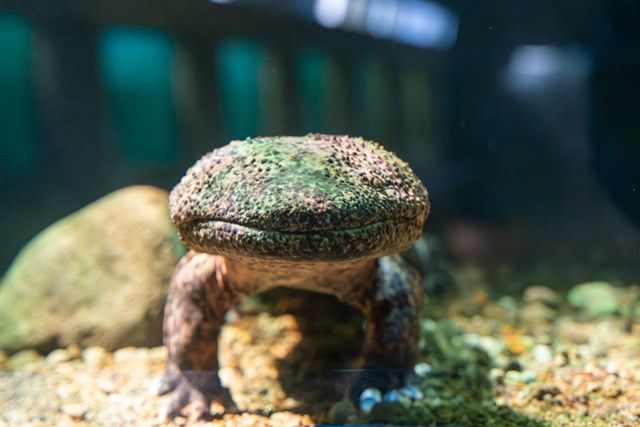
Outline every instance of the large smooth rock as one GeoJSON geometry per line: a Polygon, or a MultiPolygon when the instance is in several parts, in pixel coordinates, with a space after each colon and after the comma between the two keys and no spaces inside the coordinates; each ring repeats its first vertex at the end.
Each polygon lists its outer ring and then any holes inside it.
{"type": "Polygon", "coordinates": [[[132,345],[147,346],[160,344],[163,307],[170,276],[177,261],[184,251],[177,238],[177,234],[168,216],[168,196],[166,191],[146,186],[135,186],[116,191],[48,227],[29,242],[18,255],[0,284],[0,349],[10,353],[29,348],[46,351],[55,347],[77,344],[82,347],[99,346],[109,349],[132,345]]]}

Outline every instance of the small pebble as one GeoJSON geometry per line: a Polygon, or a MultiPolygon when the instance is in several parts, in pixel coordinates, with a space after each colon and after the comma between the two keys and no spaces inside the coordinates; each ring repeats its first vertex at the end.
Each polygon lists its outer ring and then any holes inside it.
{"type": "Polygon", "coordinates": [[[364,390],[360,396],[359,402],[361,410],[366,413],[370,413],[374,406],[382,401],[382,393],[376,388],[369,388],[364,390]]]}
{"type": "Polygon", "coordinates": [[[82,349],[76,344],[70,344],[66,349],[72,359],[77,359],[81,357],[82,353],[82,349]]]}
{"type": "Polygon", "coordinates": [[[416,387],[417,386],[412,385],[408,385],[400,389],[400,393],[404,396],[407,397],[412,400],[419,400],[423,398],[424,396],[421,390],[416,387]]]}
{"type": "Polygon", "coordinates": [[[585,344],[589,342],[593,334],[593,329],[587,324],[577,322],[573,320],[564,319],[557,322],[555,329],[555,333],[558,339],[574,344],[585,344]]]}
{"type": "Polygon", "coordinates": [[[420,362],[414,366],[414,373],[418,376],[420,377],[424,377],[431,373],[433,369],[431,365],[425,362],[420,362]]]}
{"type": "Polygon", "coordinates": [[[521,379],[522,375],[521,372],[516,371],[512,370],[510,370],[505,373],[504,378],[504,383],[507,384],[518,384],[522,382],[521,379]]]}
{"type": "Polygon", "coordinates": [[[506,345],[504,341],[497,339],[493,337],[485,336],[473,333],[464,334],[463,338],[465,343],[473,347],[479,348],[484,351],[492,358],[496,358],[507,349],[506,345]]]}
{"type": "Polygon", "coordinates": [[[107,353],[105,349],[101,347],[88,347],[82,351],[82,358],[85,364],[92,366],[99,366],[103,365],[106,361],[107,357],[107,353]]]}
{"type": "Polygon", "coordinates": [[[67,349],[55,349],[48,354],[45,359],[45,362],[50,365],[54,365],[65,362],[69,361],[72,357],[67,349]]]}
{"type": "Polygon", "coordinates": [[[384,402],[390,402],[399,401],[401,396],[401,395],[400,391],[394,389],[389,391],[385,393],[384,394],[382,398],[384,402]]]}
{"type": "Polygon", "coordinates": [[[34,350],[24,350],[15,354],[9,358],[7,365],[9,370],[16,371],[32,371],[37,368],[38,364],[42,361],[42,357],[39,353],[34,350]]]}
{"type": "Polygon", "coordinates": [[[521,383],[528,384],[537,381],[537,375],[531,371],[525,371],[521,372],[515,371],[507,371],[504,376],[504,382],[507,384],[523,384],[521,383]]]}
{"type": "Polygon", "coordinates": [[[167,348],[164,346],[159,346],[161,347],[156,347],[148,349],[148,354],[150,362],[151,361],[158,361],[163,362],[167,359],[168,353],[167,348]]]}
{"type": "Polygon", "coordinates": [[[520,378],[521,382],[528,384],[535,382],[537,380],[537,376],[534,372],[527,370],[526,370],[521,373],[520,378]]]}
{"type": "Polygon", "coordinates": [[[512,312],[516,312],[519,308],[518,302],[512,297],[508,296],[502,296],[498,301],[498,305],[505,310],[512,312]]]}
{"type": "Polygon", "coordinates": [[[73,397],[76,393],[77,391],[75,387],[73,385],[69,384],[63,384],[59,386],[58,386],[56,390],[56,393],[61,400],[66,401],[73,397]]]}
{"type": "Polygon", "coordinates": [[[547,323],[553,321],[556,316],[556,311],[548,306],[548,305],[541,302],[532,302],[524,306],[520,311],[520,317],[523,323],[531,327],[539,323],[547,323]]]}
{"type": "Polygon", "coordinates": [[[529,286],[524,292],[523,297],[523,301],[528,304],[531,303],[543,303],[547,305],[552,307],[556,306],[560,303],[562,299],[558,292],[546,286],[529,286]]]}
{"type": "Polygon", "coordinates": [[[533,347],[532,352],[533,357],[536,363],[541,365],[545,365],[550,363],[553,361],[554,357],[552,349],[547,345],[542,344],[538,344],[533,347]]]}
{"type": "Polygon", "coordinates": [[[372,399],[362,399],[360,403],[360,409],[365,413],[370,413],[374,406],[380,403],[372,399]]]}
{"type": "Polygon", "coordinates": [[[148,359],[148,355],[145,349],[141,349],[134,347],[126,347],[117,350],[113,353],[112,357],[114,362],[140,361],[144,361],[148,359]]]}
{"type": "Polygon", "coordinates": [[[496,384],[503,385],[504,383],[504,378],[505,372],[502,368],[495,368],[490,369],[489,374],[489,378],[492,382],[496,384]]]}
{"type": "Polygon", "coordinates": [[[62,405],[60,409],[62,413],[63,413],[74,419],[79,420],[84,419],[85,416],[89,409],[89,405],[82,403],[67,403],[62,405]]]}
{"type": "Polygon", "coordinates": [[[360,397],[362,399],[374,399],[380,401],[382,400],[382,394],[379,389],[375,388],[371,387],[373,388],[368,388],[363,391],[360,397]]]}
{"type": "Polygon", "coordinates": [[[620,302],[616,290],[610,283],[604,282],[590,282],[577,285],[570,289],[567,297],[569,304],[579,310],[585,315],[590,318],[597,318],[619,313],[621,309],[620,302]]]}
{"type": "Polygon", "coordinates": [[[106,379],[99,379],[96,384],[101,391],[106,394],[111,394],[116,390],[116,386],[114,382],[110,380],[106,379]]]}
{"type": "Polygon", "coordinates": [[[350,419],[357,416],[357,410],[353,404],[349,399],[344,399],[340,401],[335,403],[330,409],[328,415],[331,422],[339,424],[343,424],[348,423],[350,419]]]}

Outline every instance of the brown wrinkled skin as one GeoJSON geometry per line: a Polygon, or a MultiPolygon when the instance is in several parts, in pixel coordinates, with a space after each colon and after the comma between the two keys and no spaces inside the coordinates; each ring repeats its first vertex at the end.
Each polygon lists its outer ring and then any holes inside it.
{"type": "Polygon", "coordinates": [[[429,207],[427,191],[407,164],[375,143],[344,136],[308,135],[304,137],[274,137],[235,141],[206,155],[190,169],[170,195],[170,209],[183,241],[192,248],[175,269],[165,310],[164,341],[169,351],[168,367],[156,391],[172,394],[161,415],[166,418],[175,417],[188,403],[193,418],[207,417],[212,398],[234,411],[235,406],[227,390],[222,387],[218,378],[218,337],[226,311],[243,297],[282,286],[303,289],[332,295],[362,311],[367,322],[363,356],[365,373],[353,388],[352,395],[369,386],[390,389],[401,385],[404,370],[410,368],[415,360],[422,300],[422,287],[417,273],[396,253],[411,246],[420,235],[429,207]]]}

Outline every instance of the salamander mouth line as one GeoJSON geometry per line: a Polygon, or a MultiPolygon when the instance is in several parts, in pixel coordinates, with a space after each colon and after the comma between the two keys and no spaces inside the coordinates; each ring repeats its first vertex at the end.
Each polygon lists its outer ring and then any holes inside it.
{"type": "Polygon", "coordinates": [[[217,219],[210,219],[198,218],[185,221],[178,224],[181,228],[188,225],[202,225],[206,224],[211,228],[218,228],[222,225],[228,225],[235,228],[235,227],[261,233],[271,233],[285,235],[316,235],[338,233],[359,233],[385,225],[389,225],[410,222],[417,220],[418,216],[413,217],[404,217],[387,219],[364,224],[359,226],[346,228],[326,229],[303,231],[291,231],[254,227],[256,226],[236,222],[217,219]]]}

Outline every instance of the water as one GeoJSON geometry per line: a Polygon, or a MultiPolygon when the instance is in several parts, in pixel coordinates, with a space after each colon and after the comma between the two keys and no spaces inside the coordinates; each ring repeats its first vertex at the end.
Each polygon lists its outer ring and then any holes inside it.
{"type": "MultiPolygon", "coordinates": [[[[52,224],[112,192],[135,185],[149,185],[168,192],[201,155],[232,140],[261,135],[348,134],[375,140],[408,162],[430,191],[431,207],[424,238],[408,259],[423,272],[427,296],[419,358],[439,372],[414,380],[432,406],[405,403],[414,418],[402,418],[408,423],[427,419],[439,424],[466,423],[453,415],[472,400],[474,423],[500,415],[525,422],[552,412],[544,407],[538,412],[513,400],[510,389],[528,387],[533,402],[568,404],[536,367],[541,348],[557,379],[573,362],[626,370],[640,358],[628,341],[637,339],[640,201],[639,149],[640,50],[639,9],[633,1],[592,2],[575,13],[574,5],[533,2],[477,4],[407,0],[369,1],[163,1],[153,6],[106,2],[94,5],[33,1],[5,1],[0,7],[0,225],[0,273],[7,273],[0,289],[4,289],[21,250],[37,247],[32,239],[52,224]]],[[[54,313],[48,321],[29,314],[35,324],[69,325],[72,311],[85,307],[84,329],[43,339],[36,347],[41,352],[74,344],[89,346],[100,321],[126,321],[124,306],[139,299],[137,283],[158,282],[151,310],[100,345],[111,351],[124,343],[141,347],[160,345],[163,300],[172,267],[184,252],[162,212],[167,211],[165,192],[160,194],[152,214],[134,202],[113,207],[114,217],[131,220],[125,234],[94,221],[54,236],[55,249],[23,262],[24,277],[46,277],[36,299],[31,285],[20,288],[19,299],[1,303],[0,337],[23,333],[35,337],[27,320],[10,318],[9,312],[54,313]],[[118,242],[144,239],[156,250],[140,260],[162,259],[149,269],[141,260],[134,271],[122,266],[118,242]],[[96,283],[133,284],[118,291],[114,301],[79,291],[96,283]],[[89,235],[85,225],[93,230],[90,238],[68,244],[65,237],[89,235]],[[159,230],[151,236],[128,237],[143,229],[159,230]],[[100,316],[92,304],[105,300],[100,316]],[[89,280],[70,283],[71,273],[89,280]],[[24,302],[39,301],[33,309],[24,302]]],[[[300,324],[286,333],[306,335],[304,303],[278,295],[244,301],[235,319],[267,312],[274,318],[291,314],[300,324]]],[[[361,339],[362,319],[352,312],[328,329],[340,343],[361,339]]],[[[322,424],[333,402],[304,407],[322,424]]],[[[342,361],[340,345],[324,354],[330,362],[357,363],[357,353],[342,361]]],[[[313,316],[334,318],[341,310],[335,301],[313,316]]],[[[291,355],[289,368],[306,369],[291,355]]],[[[347,417],[344,421],[365,423],[371,420],[347,417]]],[[[237,339],[254,330],[246,324],[237,339]]],[[[275,384],[264,393],[279,396],[275,384]]]]}

